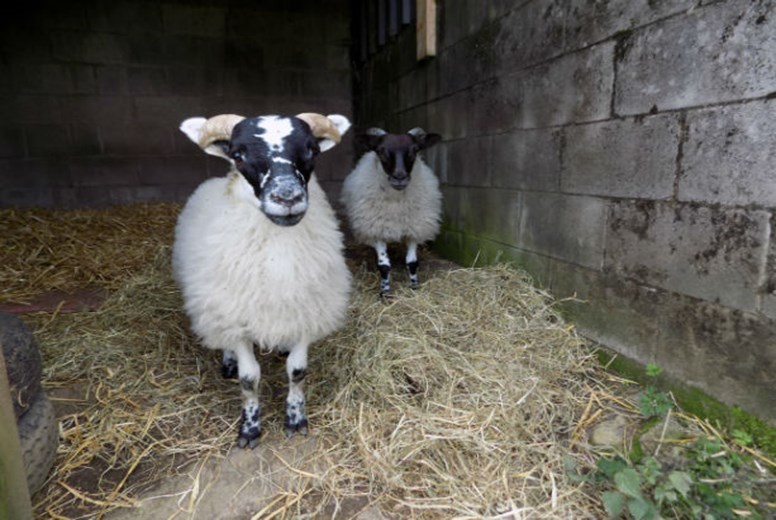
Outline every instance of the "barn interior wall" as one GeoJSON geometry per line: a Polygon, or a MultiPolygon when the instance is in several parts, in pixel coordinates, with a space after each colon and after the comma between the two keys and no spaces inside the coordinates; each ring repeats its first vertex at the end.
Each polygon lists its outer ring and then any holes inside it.
{"type": "MultiPolygon", "coordinates": [[[[96,0],[67,2],[35,0],[16,5],[13,14],[5,12],[0,25],[0,207],[68,207],[101,206],[157,200],[184,200],[205,177],[225,174],[225,162],[204,156],[177,128],[182,120],[194,116],[209,116],[225,112],[245,115],[288,114],[311,111],[352,115],[349,43],[350,24],[348,0],[264,1],[190,1],[96,0]]],[[[325,188],[337,185],[352,163],[352,148],[345,144],[319,157],[317,173],[325,188]]]]}
{"type": "Polygon", "coordinates": [[[372,45],[370,59],[355,66],[355,115],[360,126],[378,125],[395,132],[418,126],[443,135],[443,142],[425,153],[444,185],[444,229],[434,248],[465,264],[511,261],[526,269],[558,298],[576,298],[563,304],[583,335],[641,363],[657,363],[672,377],[769,420],[776,421],[776,206],[776,7],[773,2],[744,0],[651,2],[643,1],[438,1],[438,54],[432,59],[416,61],[414,30],[404,30],[383,47],[372,45]]]}

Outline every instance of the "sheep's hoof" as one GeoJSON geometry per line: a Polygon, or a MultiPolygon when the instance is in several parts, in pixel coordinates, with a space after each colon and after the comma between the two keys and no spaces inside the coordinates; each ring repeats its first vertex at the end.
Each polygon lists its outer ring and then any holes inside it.
{"type": "Polygon", "coordinates": [[[240,448],[248,447],[252,449],[258,444],[258,440],[261,435],[262,430],[261,426],[260,407],[256,404],[249,404],[243,407],[240,425],[240,430],[238,440],[238,444],[240,448]]]}
{"type": "Polygon", "coordinates": [[[255,448],[261,435],[261,427],[256,423],[243,422],[240,428],[240,431],[238,439],[238,444],[240,448],[245,448],[247,447],[251,449],[255,448]]]}
{"type": "Polygon", "coordinates": [[[297,423],[292,423],[291,419],[287,416],[285,426],[285,431],[287,438],[293,437],[294,433],[298,433],[304,436],[308,436],[308,422],[306,418],[300,419],[297,423]]]}
{"type": "Polygon", "coordinates": [[[410,288],[414,290],[418,289],[420,287],[420,283],[417,281],[411,281],[410,284],[410,288]]]}
{"type": "Polygon", "coordinates": [[[383,301],[388,301],[392,299],[393,299],[394,295],[393,294],[390,290],[386,291],[381,291],[379,294],[380,299],[383,301]]]}
{"type": "Polygon", "coordinates": [[[258,441],[259,437],[258,436],[254,438],[250,439],[246,437],[241,433],[238,439],[238,446],[243,449],[247,447],[253,449],[258,445],[258,441]]]}

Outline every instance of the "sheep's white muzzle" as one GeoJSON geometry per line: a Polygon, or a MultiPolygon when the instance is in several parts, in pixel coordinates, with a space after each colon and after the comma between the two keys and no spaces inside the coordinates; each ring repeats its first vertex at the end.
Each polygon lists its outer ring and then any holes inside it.
{"type": "Polygon", "coordinates": [[[273,223],[283,226],[291,226],[297,224],[304,216],[308,208],[308,199],[305,187],[292,180],[276,182],[270,189],[266,191],[263,197],[262,210],[273,223]]]}

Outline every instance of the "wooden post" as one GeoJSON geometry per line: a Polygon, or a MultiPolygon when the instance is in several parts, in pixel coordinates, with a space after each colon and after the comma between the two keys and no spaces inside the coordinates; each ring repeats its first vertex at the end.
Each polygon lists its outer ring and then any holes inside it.
{"type": "Polygon", "coordinates": [[[15,415],[13,408],[4,357],[0,347],[0,424],[3,424],[0,428],[0,518],[26,520],[32,518],[32,511],[31,502],[25,469],[24,468],[15,415]]]}
{"type": "Polygon", "coordinates": [[[416,27],[417,37],[417,61],[436,56],[436,42],[437,38],[436,31],[436,0],[417,0],[417,23],[416,27]]]}

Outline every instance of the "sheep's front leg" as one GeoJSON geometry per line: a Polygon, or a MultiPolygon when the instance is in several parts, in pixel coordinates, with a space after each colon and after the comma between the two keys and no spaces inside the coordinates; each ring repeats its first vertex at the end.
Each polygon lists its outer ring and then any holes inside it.
{"type": "Polygon", "coordinates": [[[418,274],[419,262],[417,254],[418,243],[409,241],[407,244],[407,250],[405,260],[409,274],[410,284],[413,289],[419,286],[418,274]]]}
{"type": "Polygon", "coordinates": [[[252,449],[257,445],[261,432],[261,413],[258,395],[260,376],[260,367],[255,357],[252,342],[244,341],[234,349],[233,353],[236,358],[240,385],[243,398],[243,405],[238,443],[241,448],[248,447],[252,449]]]}
{"type": "Polygon", "coordinates": [[[377,254],[377,261],[380,274],[380,295],[385,296],[389,294],[391,289],[390,286],[390,274],[391,266],[386,242],[379,241],[372,244],[377,254]]]}
{"type": "Polygon", "coordinates": [[[289,390],[286,402],[286,410],[285,431],[287,436],[291,437],[296,431],[306,436],[308,432],[308,423],[305,411],[305,399],[303,391],[303,385],[307,370],[307,364],[308,342],[302,342],[292,347],[290,351],[286,362],[287,373],[289,380],[289,390]]]}

